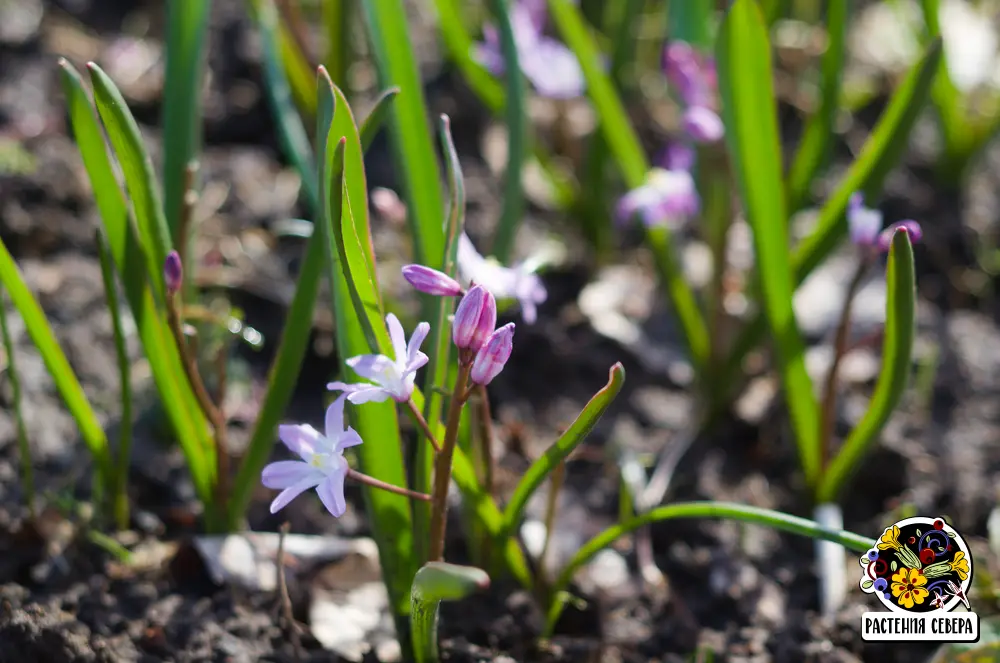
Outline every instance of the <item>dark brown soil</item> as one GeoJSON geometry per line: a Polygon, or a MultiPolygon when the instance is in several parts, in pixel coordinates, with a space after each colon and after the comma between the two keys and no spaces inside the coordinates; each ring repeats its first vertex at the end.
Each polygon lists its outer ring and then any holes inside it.
{"type": "MultiPolygon", "coordinates": [[[[125,569],[74,526],[90,493],[90,465],[85,449],[17,315],[12,317],[40,503],[48,505],[38,525],[27,524],[9,387],[4,380],[0,418],[0,663],[109,661],[294,661],[296,652],[276,613],[276,596],[214,585],[187,543],[198,531],[198,508],[178,450],[161,437],[157,404],[144,387],[131,472],[134,543],[177,542],[181,552],[146,570],[125,569]]],[[[627,580],[611,590],[585,592],[586,608],[567,608],[551,643],[538,644],[542,615],[530,596],[500,581],[484,595],[442,608],[443,654],[449,661],[689,661],[697,651],[713,652],[717,661],[860,661],[886,663],[924,660],[934,649],[929,645],[880,645],[861,642],[860,613],[874,606],[873,600],[854,590],[833,624],[819,619],[812,541],[732,523],[685,521],[652,528],[652,547],[668,589],[650,590],[639,576],[632,539],[621,541],[618,558],[627,562],[627,580]]],[[[914,156],[890,179],[883,208],[890,220],[911,216],[923,222],[928,241],[919,250],[921,299],[920,345],[940,350],[939,366],[926,393],[912,392],[856,478],[843,505],[847,530],[875,536],[902,511],[948,516],[972,544],[983,572],[988,565],[986,520],[997,502],[1000,342],[990,290],[967,291],[962,276],[975,272],[970,222],[992,230],[1000,219],[995,199],[964,191],[960,197],[937,188],[914,156]]],[[[0,0],[0,16],[6,24],[43,10],[41,25],[20,32],[0,26],[0,135],[20,143],[36,163],[27,173],[0,172],[0,236],[18,262],[113,440],[119,399],[110,316],[104,306],[93,235],[98,219],[76,148],[67,132],[56,64],[57,55],[127,68],[141,61],[141,55],[113,56],[129,31],[143,30],[144,43],[161,43],[163,3],[133,0],[0,0]]],[[[557,536],[571,550],[617,519],[619,483],[611,443],[649,454],[676,440],[693,424],[693,399],[665,371],[594,331],[576,307],[577,296],[596,270],[577,260],[545,277],[550,296],[535,326],[520,325],[514,358],[490,390],[503,450],[499,483],[507,487],[603,383],[614,361],[625,363],[626,388],[567,469],[557,536]]],[[[259,50],[240,1],[215,0],[203,170],[207,198],[214,202],[204,235],[270,239],[270,223],[302,215],[260,86],[259,50]]],[[[756,423],[731,418],[695,442],[678,467],[665,500],[719,499],[755,504],[809,517],[792,445],[778,407],[773,407],[756,423]]],[[[474,234],[497,216],[500,183],[489,172],[480,149],[487,116],[461,84],[429,56],[427,93],[434,110],[451,113],[469,181],[469,224],[474,234]]],[[[287,238],[241,273],[230,295],[267,339],[277,338],[301,244],[287,238]]],[[[268,491],[261,489],[249,516],[252,530],[275,531],[287,518],[294,533],[363,536],[368,532],[356,490],[347,517],[331,519],[311,497],[299,499],[277,517],[267,513],[268,491]]],[[[335,367],[323,314],[288,419],[316,422],[328,377],[335,367]]],[[[155,64],[124,89],[155,155],[160,97],[154,84],[163,68],[155,64]]],[[[253,413],[253,395],[265,379],[273,343],[258,353],[240,348],[233,362],[246,393],[233,411],[253,413]]],[[[382,139],[369,156],[371,186],[394,186],[389,154],[382,139]]],[[[295,615],[306,622],[312,579],[307,575],[291,578],[295,615]]],[[[978,189],[998,189],[1000,162],[994,149],[976,180],[978,189]]],[[[307,632],[302,639],[305,661],[339,660],[307,632]]],[[[843,426],[854,420],[870,381],[845,400],[843,426]]],[[[385,263],[404,261],[393,227],[381,225],[378,240],[398,252],[385,263]]],[[[562,219],[535,211],[529,227],[566,231],[562,219]]],[[[456,517],[448,557],[461,562],[466,554],[456,517]]],[[[249,426],[234,414],[233,443],[244,443],[249,426]]],[[[982,616],[996,609],[985,597],[972,596],[982,616]]],[[[147,373],[133,338],[136,377],[147,373]]]]}

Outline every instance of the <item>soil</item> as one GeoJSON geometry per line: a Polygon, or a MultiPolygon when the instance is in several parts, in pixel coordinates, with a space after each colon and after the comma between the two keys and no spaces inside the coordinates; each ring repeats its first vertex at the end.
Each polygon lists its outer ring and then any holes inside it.
{"type": "MultiPolygon", "coordinates": [[[[277,614],[275,593],[244,591],[214,583],[189,543],[198,532],[198,507],[178,449],[163,438],[157,404],[148,389],[140,389],[130,486],[133,514],[130,548],[169,542],[178,551],[145,568],[125,567],[87,534],[90,460],[19,318],[11,316],[41,515],[34,523],[27,518],[9,384],[4,380],[0,416],[0,662],[249,661],[339,661],[305,629],[299,654],[277,614]]],[[[874,599],[852,590],[834,620],[820,619],[812,541],[728,522],[685,521],[653,527],[650,544],[666,585],[652,588],[640,575],[633,538],[624,539],[579,592],[587,605],[567,608],[551,641],[540,644],[541,611],[530,596],[500,581],[486,594],[442,607],[442,655],[448,661],[638,661],[910,662],[930,656],[932,645],[880,645],[860,640],[860,614],[875,607],[874,599]]],[[[55,56],[65,55],[78,66],[94,58],[119,81],[156,158],[162,62],[145,48],[161,44],[163,5],[149,0],[0,1],[0,136],[21,145],[32,163],[20,173],[0,159],[0,234],[39,300],[111,439],[115,439],[119,393],[110,315],[105,308],[93,234],[98,219],[79,157],[67,130],[55,56]]],[[[973,262],[976,237],[995,232],[1000,155],[992,149],[962,193],[937,187],[916,147],[888,183],[882,207],[889,219],[917,218],[927,233],[918,255],[921,297],[918,347],[938,349],[938,363],[924,391],[910,393],[856,478],[843,505],[846,529],[875,537],[904,511],[947,516],[969,542],[984,574],[988,566],[987,521],[997,502],[1000,353],[992,280],[973,262]]],[[[498,428],[499,492],[503,492],[606,380],[609,366],[622,360],[628,374],[625,389],[567,467],[555,547],[557,560],[618,518],[619,486],[612,445],[649,455],[684,437],[694,422],[693,401],[684,384],[641,354],[597,333],[576,305],[581,291],[598,273],[591,262],[575,258],[544,276],[549,295],[534,326],[520,325],[514,358],[490,389],[498,428]]],[[[227,292],[266,339],[277,338],[302,242],[273,237],[271,223],[304,215],[297,202],[297,183],[277,150],[275,126],[261,92],[260,49],[240,1],[216,0],[213,13],[210,86],[207,94],[200,253],[209,261],[234,248],[245,257],[227,292]]],[[[664,500],[726,499],[810,516],[779,401],[751,421],[734,415],[697,439],[679,464],[664,500]]],[[[468,180],[470,232],[478,238],[497,215],[500,187],[483,154],[486,112],[430,49],[422,58],[431,110],[451,113],[468,180]]],[[[344,518],[332,519],[313,498],[297,500],[277,517],[268,513],[269,492],[261,488],[248,517],[251,530],[274,531],[287,519],[296,534],[368,535],[357,490],[349,490],[350,510],[344,518]]],[[[330,352],[328,313],[322,312],[287,419],[318,424],[325,384],[336,363],[330,352]]],[[[232,439],[244,443],[274,344],[257,351],[237,347],[233,361],[232,439]]],[[[394,187],[387,146],[380,138],[369,155],[369,185],[394,187]]],[[[525,232],[559,231],[579,243],[563,218],[534,207],[525,232]]],[[[291,580],[294,614],[306,623],[312,581],[307,574],[291,580]]],[[[402,254],[399,228],[376,217],[379,250],[402,254]]],[[[869,377],[844,399],[841,424],[848,427],[872,386],[869,377]]],[[[449,558],[460,563],[467,557],[457,516],[450,529],[449,558]]],[[[148,372],[135,338],[129,340],[137,384],[148,372]]],[[[972,595],[981,616],[996,611],[988,597],[972,595]]],[[[642,266],[641,253],[626,247],[622,261],[642,266]]],[[[877,115],[878,104],[858,115],[863,125],[877,115]]],[[[424,25],[418,42],[434,45],[424,25]]]]}

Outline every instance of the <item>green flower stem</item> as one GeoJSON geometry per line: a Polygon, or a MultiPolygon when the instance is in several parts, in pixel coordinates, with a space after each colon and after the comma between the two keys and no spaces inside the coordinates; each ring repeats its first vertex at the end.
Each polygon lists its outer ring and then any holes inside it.
{"type": "Polygon", "coordinates": [[[456,382],[450,401],[445,436],[441,452],[435,458],[431,524],[429,561],[434,562],[443,561],[447,520],[447,497],[451,474],[452,460],[457,440],[462,409],[468,394],[466,387],[472,367],[470,362],[461,362],[456,382]]]}
{"type": "Polygon", "coordinates": [[[847,343],[853,302],[859,290],[864,277],[867,273],[871,263],[871,257],[865,256],[857,268],[848,286],[835,336],[832,362],[827,375],[821,402],[821,416],[819,436],[820,442],[820,472],[824,472],[832,452],[837,395],[836,391],[837,377],[841,361],[848,350],[847,343]]]}

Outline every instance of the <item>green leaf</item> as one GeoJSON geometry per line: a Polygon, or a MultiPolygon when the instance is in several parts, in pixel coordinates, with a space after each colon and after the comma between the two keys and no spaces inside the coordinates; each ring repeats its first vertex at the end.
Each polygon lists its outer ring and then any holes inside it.
{"type": "Polygon", "coordinates": [[[211,516],[213,507],[214,452],[207,424],[184,372],[181,357],[162,311],[158,307],[149,283],[147,250],[143,245],[133,220],[129,216],[126,201],[114,173],[94,107],[78,72],[66,60],[60,60],[63,88],[67,99],[70,122],[92,189],[108,244],[122,283],[161,401],[184,453],[197,493],[211,516]]]}
{"type": "Polygon", "coordinates": [[[897,230],[893,235],[886,272],[887,288],[886,316],[881,370],[867,411],[845,441],[825,472],[819,487],[818,498],[821,503],[835,500],[843,488],[847,478],[862,459],[865,453],[878,436],[905,392],[909,379],[916,318],[916,282],[913,253],[908,232],[897,230]]]}
{"type": "Polygon", "coordinates": [[[819,409],[805,364],[805,349],[793,311],[794,282],[789,257],[789,243],[776,104],[772,76],[771,53],[766,26],[755,0],[736,0],[722,22],[716,53],[720,92],[726,129],[726,142],[746,215],[753,230],[756,261],[759,271],[764,310],[772,333],[781,376],[803,469],[808,483],[815,486],[819,471],[819,409]]]}
{"type": "Polygon", "coordinates": [[[4,243],[0,239],[0,281],[9,293],[11,300],[24,322],[27,332],[38,350],[50,375],[64,403],[77,424],[81,436],[94,460],[101,485],[108,489],[113,486],[113,472],[109,447],[104,431],[78,380],[46,319],[43,311],[24,281],[20,271],[4,243]]]}
{"type": "MultiPolygon", "coordinates": [[[[456,277],[458,240],[464,229],[465,205],[465,193],[463,173],[450,131],[450,121],[446,115],[440,118],[441,143],[445,157],[449,190],[449,204],[446,229],[446,250],[439,268],[446,274],[456,277]]],[[[435,321],[431,333],[429,360],[425,374],[425,384],[434,387],[445,387],[450,374],[456,370],[451,362],[451,339],[449,318],[454,308],[454,299],[450,297],[439,297],[436,303],[437,308],[435,321]]],[[[421,434],[416,451],[413,473],[415,491],[431,493],[434,460],[430,443],[421,434]]],[[[433,390],[422,411],[425,419],[431,426],[437,426],[442,417],[444,397],[433,390]]],[[[415,523],[419,531],[429,531],[431,514],[429,504],[415,504],[415,523]]],[[[420,537],[419,557],[422,563],[429,551],[424,550],[427,537],[420,537]]]]}
{"type": "Polygon", "coordinates": [[[426,114],[426,103],[406,21],[407,13],[402,0],[362,0],[374,56],[383,88],[398,85],[400,92],[391,110],[391,136],[406,202],[416,262],[427,265],[439,264],[444,253],[444,233],[441,222],[443,203],[440,186],[440,173],[426,114]]]}
{"type": "Polygon", "coordinates": [[[307,132],[300,116],[296,110],[288,77],[281,61],[280,50],[280,36],[278,19],[273,3],[268,0],[255,0],[254,4],[259,4],[256,16],[262,35],[265,88],[270,105],[278,125],[279,136],[285,154],[298,171],[310,210],[315,215],[320,215],[322,211],[315,161],[307,132]]]}
{"type": "Polygon", "coordinates": [[[849,199],[855,191],[863,191],[867,199],[872,199],[881,191],[884,180],[906,149],[910,132],[922,110],[935,74],[942,47],[941,40],[937,39],[932,42],[921,59],[917,62],[897,89],[854,163],[849,169],[842,182],[822,210],[814,231],[795,250],[793,261],[797,283],[801,283],[836,247],[847,231],[845,213],[849,199]]]}
{"type": "Polygon", "coordinates": [[[807,202],[814,179],[820,170],[826,165],[835,136],[834,128],[841,92],[842,74],[845,66],[847,29],[851,6],[851,0],[838,1],[826,4],[827,48],[821,62],[821,81],[819,105],[815,112],[809,117],[788,176],[788,208],[790,213],[795,213],[807,202]]]}
{"type": "MultiPolygon", "coordinates": [[[[179,236],[187,185],[187,166],[200,152],[202,115],[201,98],[206,39],[212,2],[208,0],[175,0],[167,4],[167,35],[163,114],[163,182],[165,214],[174,244],[180,246],[190,243],[193,232],[187,237],[179,236]]],[[[187,269],[186,280],[191,278],[192,269],[187,269]]],[[[183,255],[192,256],[191,251],[186,251],[183,255]]]]}
{"type": "Polygon", "coordinates": [[[609,382],[594,395],[572,424],[528,469],[520,480],[511,497],[504,512],[504,526],[500,536],[505,538],[511,536],[520,520],[523,510],[531,496],[557,466],[564,461],[585,438],[617,396],[621,389],[625,379],[625,370],[621,363],[617,363],[609,370],[609,382]]]}
{"type": "Polygon", "coordinates": [[[491,583],[487,572],[477,568],[440,562],[428,562],[415,574],[411,592],[412,627],[415,659],[417,663],[436,663],[439,659],[437,637],[438,608],[441,601],[453,601],[465,598],[476,592],[487,589],[491,583]]]}
{"type": "Polygon", "coordinates": [[[400,91],[398,87],[393,87],[385,90],[378,98],[368,116],[366,117],[359,130],[363,151],[367,152],[374,139],[388,118],[389,112],[393,101],[400,91]]]}
{"type": "Polygon", "coordinates": [[[119,390],[122,406],[119,415],[119,444],[115,466],[115,484],[112,496],[114,513],[117,527],[122,530],[128,529],[129,522],[128,474],[132,439],[132,403],[131,364],[127,351],[125,334],[118,297],[117,285],[112,256],[102,229],[98,228],[95,237],[101,269],[106,303],[110,312],[119,374],[119,390]]]}
{"type": "Polygon", "coordinates": [[[760,525],[803,536],[835,542],[850,550],[864,552],[875,546],[875,540],[845,531],[829,530],[810,520],[767,509],[741,504],[722,502],[688,502],[659,507],[644,514],[610,527],[594,537],[578,550],[562,570],[551,588],[550,596],[554,597],[547,611],[547,622],[542,637],[550,636],[565,603],[566,590],[576,572],[599,552],[624,536],[638,529],[654,523],[683,519],[725,519],[760,525]]]}
{"type": "Polygon", "coordinates": [[[862,588],[868,590],[866,589],[870,589],[874,584],[874,581],[870,580],[865,580],[862,584],[862,588]]]}
{"type": "MultiPolygon", "coordinates": [[[[351,234],[345,228],[353,219],[352,209],[367,208],[367,197],[363,194],[354,202],[349,196],[352,191],[364,191],[364,175],[360,139],[350,110],[338,89],[333,86],[324,69],[320,68],[317,80],[317,153],[324,154],[320,179],[324,211],[322,221],[318,224],[321,242],[325,248],[335,322],[337,347],[342,371],[348,375],[347,358],[376,351],[389,355],[389,341],[380,313],[367,308],[363,312],[355,310],[351,299],[347,273],[336,248],[335,233],[351,234]],[[379,347],[371,348],[359,317],[366,317],[378,333],[379,347]]],[[[409,500],[404,496],[364,485],[362,490],[378,547],[385,581],[399,632],[405,636],[411,584],[416,567],[412,556],[413,540],[412,517],[409,500]]],[[[392,401],[352,408],[350,418],[354,427],[367,443],[357,446],[361,471],[382,481],[401,487],[407,486],[397,415],[392,401]]],[[[379,301],[372,279],[358,278],[352,284],[369,303],[379,301]]],[[[366,265],[367,255],[351,257],[351,265],[366,265]]],[[[357,234],[368,236],[368,229],[357,224],[357,234]]],[[[357,218],[367,218],[359,210],[357,218]]]]}
{"type": "MultiPolygon", "coordinates": [[[[586,81],[588,92],[599,118],[601,129],[628,187],[633,190],[645,182],[649,166],[637,135],[631,125],[624,107],[604,69],[602,57],[579,12],[570,0],[547,0],[551,17],[566,44],[577,56],[586,81]]],[[[700,375],[708,357],[708,334],[706,325],[693,293],[676,261],[669,231],[665,227],[645,231],[646,239],[655,256],[658,270],[668,292],[684,333],[692,361],[700,375]]]]}
{"type": "MultiPolygon", "coordinates": [[[[802,283],[809,274],[830,255],[847,233],[845,214],[850,197],[857,191],[863,191],[867,199],[873,198],[881,189],[884,179],[898,160],[907,143],[909,134],[926,101],[941,52],[941,41],[936,39],[900,84],[855,161],[848,170],[842,181],[821,211],[814,230],[794,251],[792,261],[796,286],[802,283]]],[[[759,343],[767,331],[766,319],[759,313],[744,330],[734,345],[720,384],[736,384],[742,362],[747,353],[759,343]]]]}
{"type": "Polygon", "coordinates": [[[346,88],[349,70],[351,63],[351,23],[354,0],[341,0],[334,2],[321,2],[322,18],[326,35],[326,54],[324,62],[332,81],[339,86],[346,88]]]}
{"type": "Polygon", "coordinates": [[[139,129],[120,92],[103,70],[94,63],[87,63],[99,113],[124,174],[126,184],[139,228],[141,240],[148,253],[149,273],[153,285],[154,297],[162,297],[164,292],[163,267],[167,255],[173,247],[162,205],[152,162],[145,149],[139,129]]]}
{"type": "Polygon", "coordinates": [[[261,473],[273,449],[277,427],[292,398],[309,344],[321,276],[327,256],[319,233],[308,239],[304,258],[298,276],[296,290],[288,310],[280,342],[269,372],[267,391],[257,416],[251,438],[231,490],[228,512],[228,526],[230,530],[240,529],[241,522],[252,498],[254,489],[260,482],[261,473]]]}
{"type": "Polygon", "coordinates": [[[36,496],[33,462],[24,415],[20,376],[15,355],[15,344],[10,332],[6,313],[7,301],[2,284],[0,284],[0,330],[6,362],[5,368],[12,392],[10,406],[13,411],[20,464],[20,478],[29,516],[33,521],[37,516],[35,500],[36,496]]]}
{"type": "MultiPolygon", "coordinates": [[[[507,163],[504,175],[504,187],[500,220],[493,240],[492,253],[503,264],[508,263],[525,207],[522,186],[522,167],[525,159],[528,125],[525,107],[526,85],[524,76],[512,74],[506,76],[505,114],[507,127],[507,163]]],[[[491,0],[490,6],[499,26],[499,35],[506,72],[521,72],[518,51],[509,12],[509,0],[491,0]]]]}
{"type": "Polygon", "coordinates": [[[712,43],[712,32],[713,4],[712,0],[684,0],[676,2],[670,0],[667,5],[668,35],[670,39],[684,41],[701,50],[711,49],[712,43]]]}

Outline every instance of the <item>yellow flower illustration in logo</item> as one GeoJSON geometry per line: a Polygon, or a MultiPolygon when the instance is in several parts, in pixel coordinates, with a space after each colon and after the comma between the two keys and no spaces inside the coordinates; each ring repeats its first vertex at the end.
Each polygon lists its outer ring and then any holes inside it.
{"type": "Polygon", "coordinates": [[[899,605],[906,609],[912,609],[915,604],[920,605],[930,593],[924,586],[928,581],[920,570],[903,567],[892,576],[891,590],[899,605]]]}
{"type": "Polygon", "coordinates": [[[891,529],[887,529],[880,538],[877,545],[878,549],[883,550],[894,549],[898,550],[900,546],[898,539],[900,535],[900,528],[894,525],[891,529]]]}
{"type": "Polygon", "coordinates": [[[960,579],[963,581],[968,577],[969,571],[969,564],[964,552],[958,550],[950,563],[950,568],[958,574],[960,579]]]}

